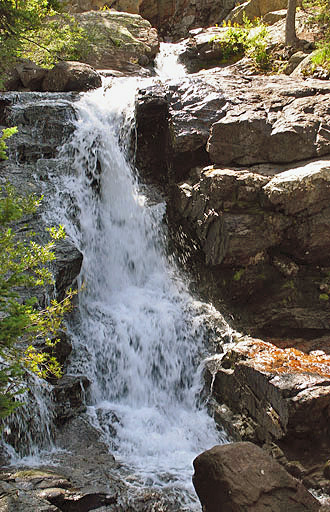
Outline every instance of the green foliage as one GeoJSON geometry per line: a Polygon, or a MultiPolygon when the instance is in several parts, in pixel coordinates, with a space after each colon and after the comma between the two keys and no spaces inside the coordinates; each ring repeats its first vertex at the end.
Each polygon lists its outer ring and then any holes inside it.
{"type": "Polygon", "coordinates": [[[323,293],[319,295],[319,299],[323,301],[328,301],[329,299],[329,295],[325,293],[323,293]]]}
{"type": "Polygon", "coordinates": [[[235,272],[233,278],[236,281],[240,281],[242,277],[245,272],[245,270],[246,269],[242,268],[241,269],[235,272]]]}
{"type": "Polygon", "coordinates": [[[315,53],[312,58],[312,62],[314,66],[314,68],[317,67],[321,67],[326,69],[330,72],[330,39],[329,42],[325,42],[319,43],[317,51],[315,53]]]}
{"type": "Polygon", "coordinates": [[[7,146],[5,142],[6,139],[17,133],[17,127],[11,127],[3,130],[2,135],[0,138],[0,160],[6,160],[7,158],[6,152],[7,146]]]}
{"type": "Polygon", "coordinates": [[[61,59],[72,60],[83,59],[88,53],[93,43],[93,37],[90,32],[77,24],[71,15],[57,12],[60,3],[56,0],[0,0],[0,89],[4,87],[5,76],[8,70],[13,66],[17,59],[24,58],[30,59],[42,66],[49,67],[61,59]]]}
{"type": "Polygon", "coordinates": [[[21,56],[32,60],[38,64],[46,67],[54,64],[59,60],[80,60],[85,58],[88,54],[93,43],[92,34],[77,23],[72,16],[64,13],[47,19],[37,30],[29,31],[25,33],[25,40],[21,50],[21,56]]]}
{"type": "MultiPolygon", "coordinates": [[[[36,299],[28,290],[46,286],[54,283],[48,264],[56,259],[54,253],[55,241],[61,239],[65,236],[63,227],[49,229],[50,240],[43,245],[36,242],[35,235],[23,221],[30,215],[34,213],[42,201],[33,194],[26,197],[18,195],[12,185],[8,184],[0,189],[0,418],[8,417],[19,404],[17,398],[23,389],[23,378],[28,369],[44,379],[51,374],[57,377],[61,377],[61,369],[56,359],[49,353],[37,351],[34,345],[38,340],[51,347],[57,343],[56,334],[61,326],[64,314],[71,309],[71,299],[74,293],[70,290],[62,301],[52,300],[46,308],[40,309],[36,299]]],[[[10,136],[10,132],[6,131],[6,136],[10,136]]],[[[0,140],[4,142],[4,133],[0,140]]],[[[2,159],[7,156],[2,154],[2,159]]]]}
{"type": "Polygon", "coordinates": [[[313,13],[310,17],[309,23],[317,26],[320,37],[317,43],[317,50],[312,58],[312,71],[314,71],[316,67],[320,67],[330,71],[330,0],[312,0],[308,2],[308,7],[312,9],[313,13]]]}
{"type": "Polygon", "coordinates": [[[223,63],[243,57],[244,55],[249,57],[253,60],[256,68],[266,70],[269,66],[270,60],[266,50],[267,46],[267,27],[258,21],[252,22],[245,17],[244,20],[244,26],[224,22],[223,27],[227,29],[222,35],[215,36],[210,40],[221,49],[221,60],[223,63]]]}

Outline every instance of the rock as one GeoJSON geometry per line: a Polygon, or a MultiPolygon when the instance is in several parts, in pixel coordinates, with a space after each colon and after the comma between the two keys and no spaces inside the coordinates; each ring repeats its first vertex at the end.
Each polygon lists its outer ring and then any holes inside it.
{"type": "Polygon", "coordinates": [[[251,20],[262,17],[268,13],[282,9],[286,9],[287,5],[286,0],[250,0],[234,8],[226,18],[236,23],[242,24],[243,22],[244,15],[251,20]]]}
{"type": "Polygon", "coordinates": [[[20,79],[24,87],[32,91],[42,91],[42,83],[48,71],[48,70],[37,65],[33,62],[29,61],[30,62],[24,62],[16,67],[17,72],[20,79]]]}
{"type": "Polygon", "coordinates": [[[87,31],[94,37],[95,41],[84,58],[84,62],[97,69],[109,69],[122,71],[128,73],[138,74],[140,67],[138,63],[148,60],[148,63],[153,61],[159,49],[159,44],[157,32],[147,20],[136,14],[132,14],[121,12],[107,10],[105,11],[92,11],[74,15],[77,24],[87,31]]]}
{"type": "Polygon", "coordinates": [[[320,212],[327,206],[330,193],[330,160],[326,159],[311,162],[301,166],[298,165],[291,169],[280,173],[273,177],[263,188],[263,192],[272,206],[288,215],[294,215],[300,212],[308,210],[310,214],[320,212]]]}
{"type": "Polygon", "coordinates": [[[147,90],[141,90],[138,98],[139,104],[139,108],[136,115],[137,139],[136,163],[139,168],[145,169],[144,178],[147,181],[152,181],[163,184],[168,181],[167,171],[169,166],[169,156],[171,149],[171,135],[168,122],[169,114],[168,103],[164,96],[164,89],[160,86],[156,94],[154,88],[151,95],[147,90]]]}
{"type": "Polygon", "coordinates": [[[92,67],[87,64],[71,61],[60,61],[50,70],[48,72],[42,82],[42,89],[45,91],[55,92],[78,91],[85,91],[99,87],[103,84],[100,75],[92,67]]]}
{"type": "Polygon", "coordinates": [[[55,268],[55,277],[57,295],[60,301],[64,298],[66,290],[74,285],[76,279],[80,272],[83,257],[80,251],[68,239],[59,241],[56,245],[55,252],[56,259],[55,268]]]}
{"type": "Polygon", "coordinates": [[[248,165],[256,163],[269,162],[278,163],[293,162],[297,160],[297,153],[301,160],[324,155],[329,152],[330,144],[330,133],[328,123],[328,109],[326,97],[317,99],[308,97],[306,98],[298,98],[292,103],[285,106],[278,112],[270,113],[268,109],[235,109],[213,125],[207,147],[212,162],[223,165],[233,164],[248,165]]]}
{"type": "MultiPolygon", "coordinates": [[[[290,450],[290,443],[305,445],[311,436],[315,438],[315,442],[322,442],[328,437],[328,413],[330,402],[329,386],[330,382],[330,356],[319,356],[307,355],[295,349],[280,349],[271,344],[252,338],[246,337],[227,350],[221,358],[217,357],[209,361],[206,377],[208,382],[213,382],[213,393],[218,404],[225,404],[235,414],[249,417],[253,420],[254,440],[260,443],[273,440],[280,440],[282,449],[290,450]]],[[[244,431],[240,430],[241,439],[245,439],[244,431]]]]}
{"type": "Polygon", "coordinates": [[[18,491],[15,485],[11,485],[5,482],[0,482],[0,489],[1,493],[0,498],[0,512],[7,512],[60,512],[59,508],[49,503],[48,501],[40,499],[23,490],[18,491]]]}
{"type": "Polygon", "coordinates": [[[306,52],[305,54],[303,51],[299,51],[295,53],[289,58],[287,65],[284,67],[283,71],[286,75],[290,75],[299,65],[306,57],[306,52]]]}
{"type": "Polygon", "coordinates": [[[302,484],[287,473],[284,468],[258,447],[250,443],[233,443],[226,445],[216,446],[198,456],[193,462],[195,471],[193,478],[193,483],[205,512],[255,512],[268,509],[274,512],[304,512],[319,511],[319,502],[304,488],[302,484]]]}
{"type": "MultiPolygon", "coordinates": [[[[68,93],[56,95],[56,102],[46,100],[55,99],[54,95],[44,95],[29,93],[20,96],[15,93],[3,93],[3,107],[2,114],[5,126],[18,126],[18,133],[8,140],[9,156],[11,157],[10,151],[13,146],[16,156],[1,164],[3,168],[12,166],[14,170],[9,173],[14,180],[20,181],[19,188],[24,187],[24,183],[31,183],[31,177],[41,163],[41,159],[47,159],[54,158],[57,153],[57,148],[63,144],[73,132],[74,126],[73,121],[75,117],[74,109],[72,104],[78,96],[68,93]],[[33,169],[27,171],[22,168],[22,163],[27,164],[32,163],[33,169]],[[21,164],[15,167],[15,159],[21,164]],[[35,128],[32,132],[31,126],[35,128]],[[25,171],[26,176],[22,177],[25,171]]],[[[46,176],[41,177],[44,181],[46,176]]]]}
{"type": "Polygon", "coordinates": [[[182,0],[178,1],[175,6],[167,0],[155,1],[157,0],[143,0],[138,11],[142,16],[150,21],[152,25],[156,27],[162,35],[166,36],[170,35],[176,39],[187,36],[189,30],[198,27],[207,27],[213,24],[221,22],[229,13],[235,5],[234,0],[221,0],[217,2],[213,0],[186,2],[182,0]]]}
{"type": "MultiPolygon", "coordinates": [[[[171,164],[177,181],[182,180],[192,167],[212,162],[221,165],[250,165],[265,162],[284,163],[325,155],[329,152],[328,105],[329,87],[315,80],[298,81],[285,76],[257,77],[246,78],[234,70],[216,70],[204,71],[190,77],[171,82],[164,90],[169,109],[171,129],[173,134],[171,164]]],[[[159,86],[154,86],[148,90],[148,102],[154,91],[155,97],[159,96],[159,86]]],[[[146,109],[143,98],[137,109],[138,114],[140,108],[146,109]]]]}
{"type": "Polygon", "coordinates": [[[262,22],[268,25],[272,25],[277,22],[283,19],[285,19],[287,11],[286,9],[279,9],[281,10],[272,11],[267,13],[262,16],[262,22]]]}
{"type": "Polygon", "coordinates": [[[308,76],[312,74],[312,64],[313,52],[305,57],[293,71],[290,75],[297,77],[301,77],[308,76]]]}
{"type": "MultiPolygon", "coordinates": [[[[141,174],[164,187],[167,182],[171,185],[167,211],[171,234],[180,254],[197,277],[199,289],[205,297],[223,309],[225,304],[241,327],[254,335],[280,339],[292,346],[293,340],[306,339],[305,348],[316,346],[313,340],[330,335],[328,327],[330,319],[327,303],[330,293],[327,275],[329,265],[327,256],[330,249],[329,213],[328,158],[319,156],[330,152],[328,121],[329,86],[316,80],[299,80],[284,76],[242,78],[240,73],[232,69],[203,71],[189,77],[150,87],[145,94],[140,94],[137,107],[138,131],[137,161],[141,174]],[[211,166],[210,159],[221,162],[211,166]],[[313,160],[295,161],[313,156],[313,160]],[[155,132],[154,125],[162,128],[155,132]]],[[[168,195],[169,189],[167,185],[163,190],[168,195]]]]}
{"type": "Polygon", "coordinates": [[[224,58],[222,46],[219,43],[226,35],[228,31],[232,30],[229,26],[223,27],[215,26],[197,31],[190,31],[190,37],[181,43],[182,50],[179,54],[179,60],[184,63],[185,67],[190,73],[194,73],[202,69],[214,68],[215,66],[220,65],[224,58]]]}
{"type": "Polygon", "coordinates": [[[330,480],[330,461],[328,460],[325,464],[323,469],[323,473],[326,479],[330,480]]]}
{"type": "Polygon", "coordinates": [[[53,389],[54,400],[56,401],[55,419],[58,424],[62,424],[74,416],[86,410],[85,399],[85,392],[90,384],[89,380],[84,376],[78,376],[66,375],[56,383],[53,389]]]}
{"type": "Polygon", "coordinates": [[[23,89],[23,85],[20,79],[20,77],[16,68],[11,68],[7,73],[4,80],[4,90],[7,91],[20,91],[23,89]]]}

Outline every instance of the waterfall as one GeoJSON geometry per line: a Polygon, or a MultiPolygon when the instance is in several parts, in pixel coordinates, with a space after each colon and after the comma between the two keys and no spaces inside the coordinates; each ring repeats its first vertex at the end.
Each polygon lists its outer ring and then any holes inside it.
{"type": "Polygon", "coordinates": [[[179,43],[160,43],[160,50],[155,60],[156,68],[156,73],[161,79],[178,78],[185,76],[186,72],[184,65],[178,61],[178,55],[183,49],[179,43]]]}
{"type": "MultiPolygon", "coordinates": [[[[208,320],[216,314],[212,307],[196,300],[189,292],[185,279],[167,254],[166,231],[164,223],[165,205],[161,202],[151,201],[140,185],[134,166],[130,161],[132,131],[134,127],[134,107],[137,88],[148,85],[148,79],[118,78],[106,81],[103,88],[82,95],[74,105],[76,117],[74,134],[59,153],[59,167],[69,171],[60,173],[48,168],[55,194],[50,198],[47,220],[50,224],[64,224],[67,234],[83,254],[83,264],[79,280],[78,306],[68,329],[73,345],[69,374],[85,374],[90,381],[87,413],[92,423],[101,430],[104,439],[117,460],[135,473],[137,485],[149,485],[175,489],[189,504],[189,510],[199,510],[192,488],[192,461],[200,452],[226,440],[225,434],[218,431],[200,398],[202,386],[202,361],[207,355],[208,320]]],[[[166,73],[160,72],[160,76],[166,78],[166,73]]]]}

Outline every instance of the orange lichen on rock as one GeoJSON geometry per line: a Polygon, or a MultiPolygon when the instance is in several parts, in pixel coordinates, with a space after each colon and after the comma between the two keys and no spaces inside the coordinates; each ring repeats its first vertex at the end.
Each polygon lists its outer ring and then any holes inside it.
{"type": "Polygon", "coordinates": [[[281,349],[269,343],[264,342],[260,340],[254,340],[252,344],[246,345],[240,352],[253,360],[253,366],[259,370],[278,374],[289,373],[303,373],[316,374],[323,377],[330,378],[330,356],[323,354],[306,354],[294,348],[281,349]]]}

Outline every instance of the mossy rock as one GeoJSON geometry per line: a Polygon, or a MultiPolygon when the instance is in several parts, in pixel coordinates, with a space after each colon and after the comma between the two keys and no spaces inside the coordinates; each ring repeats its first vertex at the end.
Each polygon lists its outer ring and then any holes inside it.
{"type": "Polygon", "coordinates": [[[83,51],[85,55],[82,61],[98,69],[117,69],[121,70],[125,68],[125,64],[136,64],[147,57],[148,62],[153,60],[159,48],[159,43],[156,30],[152,28],[149,22],[138,15],[113,11],[93,11],[74,15],[76,22],[84,28],[88,34],[88,41],[83,51]]]}

